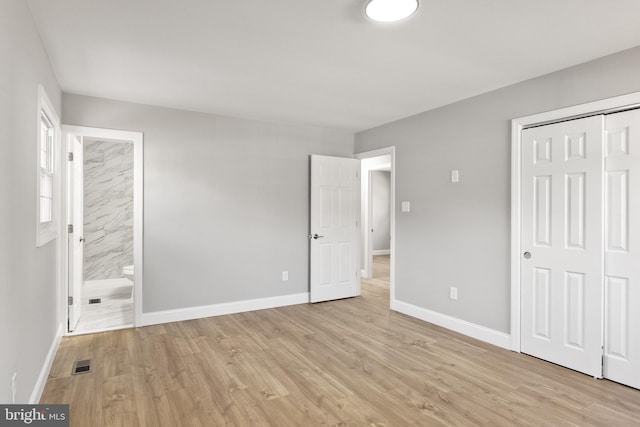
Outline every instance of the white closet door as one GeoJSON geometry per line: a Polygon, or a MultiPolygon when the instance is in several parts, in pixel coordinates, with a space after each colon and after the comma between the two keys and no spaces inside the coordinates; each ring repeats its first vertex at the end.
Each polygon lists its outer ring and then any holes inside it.
{"type": "Polygon", "coordinates": [[[605,299],[605,354],[604,377],[640,389],[640,109],[610,115],[606,117],[605,172],[605,299]]]}
{"type": "Polygon", "coordinates": [[[603,115],[523,130],[522,136],[522,182],[521,335],[521,348],[522,352],[598,377],[602,376],[601,360],[603,339],[602,300],[603,256],[603,193],[602,174],[603,152],[603,115]]]}

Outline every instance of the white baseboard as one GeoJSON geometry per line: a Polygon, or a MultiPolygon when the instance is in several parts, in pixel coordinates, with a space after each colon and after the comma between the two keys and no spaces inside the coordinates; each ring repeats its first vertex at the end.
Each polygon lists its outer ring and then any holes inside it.
{"type": "Polygon", "coordinates": [[[380,255],[390,255],[390,249],[386,249],[384,250],[373,250],[372,253],[373,256],[380,255]]]}
{"type": "Polygon", "coordinates": [[[402,313],[471,337],[506,349],[511,350],[511,335],[453,317],[397,300],[393,300],[391,304],[391,309],[402,313]]]}
{"type": "Polygon", "coordinates": [[[141,326],[145,326],[166,323],[230,314],[273,308],[308,303],[309,301],[309,293],[301,293],[288,295],[258,299],[247,300],[187,308],[145,313],[141,315],[141,326]]]}
{"type": "Polygon", "coordinates": [[[50,371],[58,349],[61,338],[62,338],[64,329],[63,324],[60,324],[49,349],[37,380],[29,400],[29,404],[38,404],[44,390],[48,377],[50,371]]]}

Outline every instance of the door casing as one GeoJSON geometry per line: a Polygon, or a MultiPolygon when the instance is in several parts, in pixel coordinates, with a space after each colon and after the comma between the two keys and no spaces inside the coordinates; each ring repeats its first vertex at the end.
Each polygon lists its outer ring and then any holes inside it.
{"type": "Polygon", "coordinates": [[[73,153],[73,163],[69,166],[67,176],[67,195],[68,199],[67,210],[67,224],[73,225],[73,232],[67,232],[67,241],[69,249],[67,253],[69,274],[68,280],[69,284],[67,288],[70,297],[74,300],[72,305],[68,305],[67,333],[75,330],[81,315],[82,300],[81,295],[81,290],[83,286],[83,266],[84,253],[83,234],[84,183],[83,162],[83,137],[65,133],[69,153],[73,153]]]}
{"type": "MultiPolygon", "coordinates": [[[[133,143],[134,149],[134,206],[133,210],[134,232],[134,249],[133,247],[135,269],[134,274],[134,326],[141,326],[143,276],[143,154],[143,133],[81,126],[62,125],[63,145],[66,154],[68,139],[73,136],[79,136],[97,139],[114,140],[133,143]]],[[[61,240],[61,250],[59,259],[62,275],[65,279],[61,284],[61,294],[65,296],[61,301],[64,307],[60,307],[60,313],[67,313],[68,290],[69,264],[68,259],[69,247],[67,237],[61,240]]],[[[60,188],[67,188],[68,175],[70,162],[64,161],[61,166],[61,176],[64,181],[60,188]]],[[[69,203],[66,202],[66,193],[62,205],[63,213],[62,218],[68,218],[69,203]]],[[[60,236],[67,236],[67,221],[61,221],[60,236]]],[[[65,335],[71,335],[67,331],[65,335]]]]}
{"type": "MultiPolygon", "coordinates": [[[[390,203],[391,207],[390,212],[390,231],[391,235],[390,246],[390,307],[392,310],[395,299],[395,215],[396,206],[395,197],[396,180],[395,165],[395,146],[390,146],[384,148],[368,151],[356,153],[354,157],[360,160],[390,155],[390,203]]],[[[361,224],[361,227],[367,227],[367,224],[361,224]]],[[[365,267],[361,265],[361,269],[365,267]]],[[[365,256],[371,255],[370,253],[365,256]]]]}

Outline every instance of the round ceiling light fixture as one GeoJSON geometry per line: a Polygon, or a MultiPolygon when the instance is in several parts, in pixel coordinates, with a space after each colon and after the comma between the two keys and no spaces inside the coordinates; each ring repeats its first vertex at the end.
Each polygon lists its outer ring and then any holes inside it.
{"type": "Polygon", "coordinates": [[[381,22],[395,22],[406,18],[412,15],[418,8],[418,0],[369,0],[365,7],[365,12],[367,16],[373,20],[381,22]]]}

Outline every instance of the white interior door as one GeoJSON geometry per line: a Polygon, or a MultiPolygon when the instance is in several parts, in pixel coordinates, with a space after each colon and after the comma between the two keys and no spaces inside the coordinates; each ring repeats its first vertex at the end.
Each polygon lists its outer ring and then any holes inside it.
{"type": "Polygon", "coordinates": [[[606,116],[605,172],[605,302],[605,352],[604,377],[640,389],[640,247],[640,166],[640,110],[634,110],[606,116]]]}
{"type": "Polygon", "coordinates": [[[602,186],[603,140],[603,115],[523,130],[522,136],[522,176],[521,351],[528,354],[598,377],[602,376],[601,358],[603,341],[602,294],[603,260],[603,190],[602,186]]]}
{"type": "Polygon", "coordinates": [[[312,155],[311,160],[310,254],[310,302],[318,302],[357,296],[361,292],[358,260],[359,214],[359,161],[354,159],[312,155]]]}
{"type": "Polygon", "coordinates": [[[73,153],[73,160],[69,165],[69,195],[68,199],[69,203],[68,211],[70,215],[69,222],[73,227],[73,232],[68,234],[69,262],[69,278],[68,291],[70,299],[70,303],[68,308],[69,324],[69,332],[72,332],[76,327],[81,315],[81,294],[83,283],[83,246],[84,248],[83,227],[84,218],[83,209],[83,193],[84,189],[83,182],[83,148],[81,136],[71,136],[69,143],[69,151],[73,153]]]}

